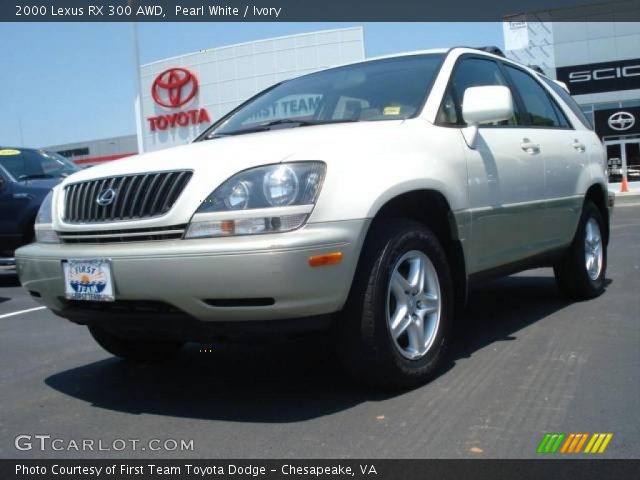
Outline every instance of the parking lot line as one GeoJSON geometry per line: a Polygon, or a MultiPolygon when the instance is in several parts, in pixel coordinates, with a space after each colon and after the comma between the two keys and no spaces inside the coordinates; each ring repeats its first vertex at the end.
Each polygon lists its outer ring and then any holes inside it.
{"type": "Polygon", "coordinates": [[[9,313],[7,314],[0,315],[0,319],[2,319],[22,314],[40,310],[47,308],[43,306],[39,306],[41,307],[36,307],[28,309],[18,311],[9,313]]]}

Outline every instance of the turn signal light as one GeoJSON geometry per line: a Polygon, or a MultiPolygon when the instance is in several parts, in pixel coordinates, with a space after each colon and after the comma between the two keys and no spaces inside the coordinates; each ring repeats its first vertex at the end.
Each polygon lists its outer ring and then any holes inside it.
{"type": "Polygon", "coordinates": [[[311,267],[328,266],[337,264],[341,262],[343,257],[343,252],[333,252],[331,253],[309,257],[308,262],[311,267]]]}

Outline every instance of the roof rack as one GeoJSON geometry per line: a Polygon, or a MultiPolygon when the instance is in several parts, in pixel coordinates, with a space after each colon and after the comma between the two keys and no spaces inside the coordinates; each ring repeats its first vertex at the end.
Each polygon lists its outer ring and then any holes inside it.
{"type": "Polygon", "coordinates": [[[544,71],[539,65],[531,64],[527,67],[535,71],[540,74],[545,75],[546,75],[544,71]]]}
{"type": "Polygon", "coordinates": [[[485,46],[481,47],[471,47],[477,50],[483,51],[505,58],[505,54],[503,53],[501,49],[495,46],[485,46]]]}

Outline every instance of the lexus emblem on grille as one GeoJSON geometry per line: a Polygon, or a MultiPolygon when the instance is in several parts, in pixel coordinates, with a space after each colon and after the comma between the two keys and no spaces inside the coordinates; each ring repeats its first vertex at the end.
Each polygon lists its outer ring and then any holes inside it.
{"type": "Polygon", "coordinates": [[[111,188],[109,188],[101,192],[100,192],[96,199],[96,203],[101,206],[106,206],[111,205],[117,196],[117,192],[111,188]]]}
{"type": "Polygon", "coordinates": [[[633,127],[635,123],[635,119],[634,115],[628,112],[621,111],[613,114],[609,117],[608,122],[609,127],[615,130],[620,131],[624,131],[629,129],[633,127]]]}

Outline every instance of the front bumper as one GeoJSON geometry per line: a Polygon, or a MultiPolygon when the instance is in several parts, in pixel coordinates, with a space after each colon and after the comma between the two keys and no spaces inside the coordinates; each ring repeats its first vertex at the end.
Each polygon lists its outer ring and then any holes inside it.
{"type": "MultiPolygon", "coordinates": [[[[298,230],[286,233],[222,238],[103,244],[32,244],[16,251],[17,271],[23,286],[41,303],[60,315],[82,323],[82,302],[75,302],[72,316],[69,302],[64,299],[62,260],[108,258],[111,262],[116,303],[149,302],[162,302],[197,320],[207,322],[226,322],[304,318],[332,313],[342,309],[348,295],[369,220],[346,221],[309,224],[298,230]],[[344,253],[340,264],[320,267],[310,267],[308,257],[337,251],[344,253]]],[[[86,309],[86,322],[91,321],[91,309],[86,309]]]]}
{"type": "Polygon", "coordinates": [[[2,257],[4,258],[0,258],[0,266],[15,266],[15,258],[11,257],[2,257]]]}

